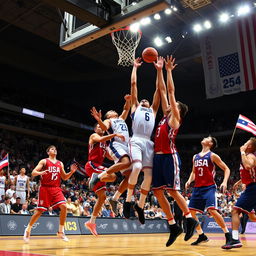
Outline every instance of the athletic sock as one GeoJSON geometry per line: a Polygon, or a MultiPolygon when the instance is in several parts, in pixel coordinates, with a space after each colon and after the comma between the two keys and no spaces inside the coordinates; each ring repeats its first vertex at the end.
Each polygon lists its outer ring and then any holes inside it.
{"type": "Polygon", "coordinates": [[[232,230],[232,238],[236,240],[240,239],[239,238],[239,234],[238,230],[232,230]]]}
{"type": "Polygon", "coordinates": [[[64,233],[64,225],[59,225],[59,231],[60,233],[64,233]]]}
{"type": "Polygon", "coordinates": [[[32,227],[29,223],[26,229],[28,232],[31,232],[32,227]]]}

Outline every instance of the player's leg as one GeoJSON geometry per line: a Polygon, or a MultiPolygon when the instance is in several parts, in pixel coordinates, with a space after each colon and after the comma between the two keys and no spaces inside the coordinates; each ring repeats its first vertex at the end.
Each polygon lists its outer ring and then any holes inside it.
{"type": "Polygon", "coordinates": [[[96,191],[95,192],[97,196],[97,200],[95,205],[94,206],[93,211],[91,217],[89,221],[85,223],[85,227],[90,230],[91,233],[96,236],[98,235],[96,229],[96,219],[106,199],[106,195],[105,191],[106,189],[107,188],[103,187],[96,191]]]}
{"type": "Polygon", "coordinates": [[[69,240],[66,236],[64,232],[64,227],[66,219],[67,213],[67,208],[66,204],[63,204],[59,205],[60,210],[59,223],[59,231],[57,232],[57,236],[63,240],[63,241],[68,242],[69,240]]]}
{"type": "Polygon", "coordinates": [[[114,210],[115,215],[118,215],[117,207],[118,203],[118,200],[123,193],[127,190],[129,177],[131,172],[131,170],[126,170],[128,171],[125,171],[121,174],[125,177],[124,178],[120,184],[119,183],[118,189],[113,196],[109,200],[109,204],[110,202],[113,212],[114,210]]]}

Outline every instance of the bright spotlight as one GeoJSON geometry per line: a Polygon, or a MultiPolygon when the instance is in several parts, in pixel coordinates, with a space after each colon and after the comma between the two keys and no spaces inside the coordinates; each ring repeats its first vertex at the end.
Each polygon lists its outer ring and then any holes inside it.
{"type": "Polygon", "coordinates": [[[204,23],[204,27],[207,29],[209,29],[213,26],[212,25],[210,21],[206,20],[204,23]]]}
{"type": "Polygon", "coordinates": [[[156,37],[154,40],[155,45],[159,47],[161,47],[163,44],[163,42],[161,38],[160,37],[156,37]]]}
{"type": "Polygon", "coordinates": [[[202,31],[202,28],[201,24],[196,24],[193,26],[193,30],[198,33],[202,31]]]}
{"type": "Polygon", "coordinates": [[[130,31],[133,32],[138,32],[140,28],[140,24],[137,22],[130,25],[130,31]]]}
{"type": "Polygon", "coordinates": [[[137,2],[132,2],[132,4],[133,6],[137,4],[137,2]]]}
{"type": "Polygon", "coordinates": [[[165,39],[167,42],[168,43],[172,43],[172,38],[170,36],[166,36],[168,37],[165,37],[165,39]]]}
{"type": "Polygon", "coordinates": [[[173,10],[176,12],[178,10],[177,7],[173,6],[173,10]]]}
{"type": "Polygon", "coordinates": [[[156,20],[160,20],[161,18],[160,14],[156,13],[154,16],[155,21],[156,20]]]}
{"type": "Polygon", "coordinates": [[[142,25],[147,25],[151,23],[151,19],[148,17],[143,18],[140,22],[141,24],[142,25]]]}
{"type": "Polygon", "coordinates": [[[172,11],[170,8],[166,8],[168,9],[165,9],[164,13],[165,11],[165,14],[169,15],[173,12],[172,11]]]}
{"type": "Polygon", "coordinates": [[[222,13],[221,15],[220,13],[219,20],[219,21],[223,23],[227,22],[230,18],[230,15],[227,13],[222,13]]]}
{"type": "Polygon", "coordinates": [[[248,14],[250,11],[250,6],[248,5],[242,5],[244,6],[240,6],[237,11],[237,15],[240,16],[242,16],[248,14]]]}

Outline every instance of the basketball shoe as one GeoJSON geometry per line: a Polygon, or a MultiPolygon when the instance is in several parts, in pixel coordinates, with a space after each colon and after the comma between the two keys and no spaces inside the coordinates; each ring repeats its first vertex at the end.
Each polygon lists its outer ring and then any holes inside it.
{"type": "Polygon", "coordinates": [[[24,231],[23,239],[25,243],[28,243],[30,239],[30,231],[27,230],[27,227],[24,231]]]}
{"type": "Polygon", "coordinates": [[[70,241],[69,240],[65,234],[64,232],[57,232],[57,237],[61,239],[66,242],[70,241]]]}
{"type": "Polygon", "coordinates": [[[205,243],[209,241],[208,237],[203,233],[204,234],[200,234],[197,240],[190,244],[193,245],[197,245],[201,243],[205,243]]]}
{"type": "Polygon", "coordinates": [[[98,236],[98,234],[96,230],[96,224],[94,223],[92,223],[88,221],[89,222],[87,222],[84,224],[87,229],[95,236],[98,236]]]}

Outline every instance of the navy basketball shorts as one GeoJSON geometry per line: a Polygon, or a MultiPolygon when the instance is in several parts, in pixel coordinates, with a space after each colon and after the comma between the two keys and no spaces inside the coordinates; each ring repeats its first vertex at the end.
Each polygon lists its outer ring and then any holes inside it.
{"type": "Polygon", "coordinates": [[[173,153],[175,154],[155,154],[153,160],[153,175],[152,179],[153,189],[157,189],[161,188],[166,189],[180,190],[180,172],[181,162],[178,153],[173,153]]]}
{"type": "Polygon", "coordinates": [[[252,183],[248,185],[247,184],[245,191],[241,194],[236,203],[234,207],[234,208],[239,209],[244,212],[249,213],[254,209],[255,211],[256,207],[256,183],[252,183]]]}
{"type": "Polygon", "coordinates": [[[206,210],[204,209],[214,209],[218,210],[217,203],[216,189],[216,185],[214,183],[213,185],[200,187],[194,187],[192,193],[189,204],[189,209],[197,211],[202,213],[206,210]]]}

